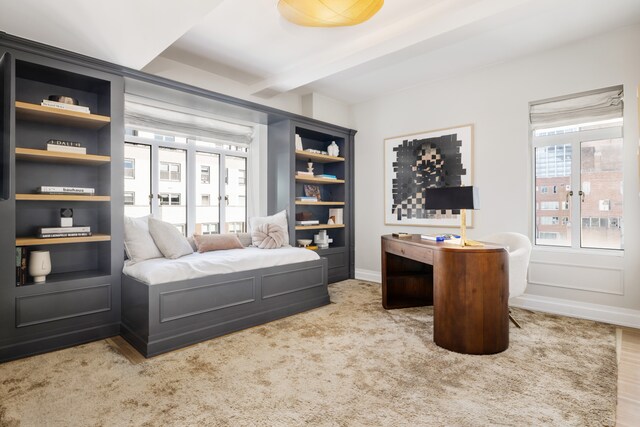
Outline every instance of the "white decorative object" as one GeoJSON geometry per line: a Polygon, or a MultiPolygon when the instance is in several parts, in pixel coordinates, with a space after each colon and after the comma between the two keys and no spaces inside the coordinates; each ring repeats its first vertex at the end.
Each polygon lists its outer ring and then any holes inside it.
{"type": "Polygon", "coordinates": [[[308,173],[313,174],[313,162],[308,162],[308,167],[307,169],[308,173]]]}
{"type": "Polygon", "coordinates": [[[314,235],[314,241],[317,245],[319,249],[326,249],[329,247],[329,243],[333,243],[333,239],[329,238],[329,237],[326,230],[321,230],[318,234],[314,235]]]}
{"type": "Polygon", "coordinates": [[[33,251],[30,253],[29,266],[29,273],[33,278],[35,283],[43,283],[46,281],[46,277],[51,271],[51,262],[50,255],[49,251],[33,251]]]}
{"type": "Polygon", "coordinates": [[[298,151],[303,151],[303,149],[302,140],[300,135],[296,134],[295,137],[295,149],[298,151]]]}
{"type": "Polygon", "coordinates": [[[312,239],[298,239],[297,241],[300,246],[305,247],[309,246],[312,242],[312,239]]]}
{"type": "Polygon", "coordinates": [[[340,151],[339,147],[336,143],[335,141],[332,141],[330,145],[328,146],[327,151],[329,156],[339,157],[339,152],[340,151]]]}

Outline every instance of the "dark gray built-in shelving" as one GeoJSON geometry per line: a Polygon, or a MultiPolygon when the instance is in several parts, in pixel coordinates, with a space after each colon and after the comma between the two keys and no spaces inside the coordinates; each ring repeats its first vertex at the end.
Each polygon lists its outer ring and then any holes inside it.
{"type": "Polygon", "coordinates": [[[8,87],[2,92],[6,127],[1,147],[8,157],[6,173],[8,196],[0,204],[2,218],[0,274],[0,360],[36,353],[118,334],[120,327],[120,274],[122,267],[122,188],[123,77],[23,52],[6,50],[3,59],[3,74],[8,87]],[[51,255],[52,271],[44,284],[27,283],[17,286],[15,247],[25,247],[30,250],[48,250],[51,255]],[[60,208],[73,208],[74,224],[91,226],[93,236],[74,238],[38,239],[35,232],[37,226],[60,226],[60,208]],[[91,114],[67,111],[39,105],[50,95],[63,95],[77,98],[79,104],[90,108],[91,114]],[[44,195],[35,193],[41,185],[87,187],[96,188],[95,196],[44,195]],[[46,151],[46,144],[49,138],[79,142],[87,148],[87,155],[46,151]]]}

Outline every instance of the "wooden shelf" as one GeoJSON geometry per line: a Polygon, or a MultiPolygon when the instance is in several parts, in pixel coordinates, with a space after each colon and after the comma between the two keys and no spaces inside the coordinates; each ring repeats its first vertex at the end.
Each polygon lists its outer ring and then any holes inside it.
{"type": "Polygon", "coordinates": [[[66,110],[53,107],[49,107],[18,101],[15,102],[16,112],[16,118],[19,119],[62,125],[66,125],[91,129],[99,129],[111,122],[110,117],[99,115],[66,110]]]}
{"type": "Polygon", "coordinates": [[[315,162],[320,163],[343,162],[346,160],[342,157],[331,156],[322,154],[307,152],[305,151],[295,150],[296,158],[303,159],[309,159],[315,162]]]}
{"type": "Polygon", "coordinates": [[[98,202],[107,202],[111,200],[111,196],[90,196],[80,195],[72,194],[74,195],[60,194],[16,194],[16,200],[37,201],[75,201],[98,202]]]}
{"type": "Polygon", "coordinates": [[[332,201],[326,201],[312,202],[300,201],[296,201],[295,204],[298,205],[304,205],[309,206],[313,205],[322,206],[344,206],[346,202],[332,201]]]}
{"type": "Polygon", "coordinates": [[[326,229],[330,229],[343,228],[346,226],[343,224],[319,224],[317,225],[301,226],[297,226],[296,225],[295,230],[307,230],[326,229]]]}
{"type": "Polygon", "coordinates": [[[297,182],[308,183],[331,184],[341,184],[345,183],[345,181],[340,179],[331,179],[312,177],[304,177],[296,176],[296,178],[295,178],[297,182]]]}
{"type": "Polygon", "coordinates": [[[31,246],[44,245],[67,244],[110,241],[112,236],[104,234],[94,234],[92,236],[82,237],[45,238],[25,237],[16,238],[16,246],[31,246]]]}
{"type": "Polygon", "coordinates": [[[82,154],[61,152],[24,148],[16,148],[16,159],[21,160],[39,162],[69,164],[94,165],[108,164],[112,159],[108,156],[82,154]]]}

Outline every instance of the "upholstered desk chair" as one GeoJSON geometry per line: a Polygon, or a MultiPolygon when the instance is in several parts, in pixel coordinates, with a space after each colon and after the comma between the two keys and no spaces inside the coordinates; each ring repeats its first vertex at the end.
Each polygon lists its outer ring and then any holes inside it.
{"type": "MultiPolygon", "coordinates": [[[[525,291],[527,284],[527,273],[532,246],[528,237],[522,234],[513,232],[502,232],[483,237],[480,241],[491,243],[496,243],[507,247],[509,255],[509,299],[522,295],[525,291]]],[[[510,311],[509,316],[512,322],[519,328],[521,327],[510,311]]]]}

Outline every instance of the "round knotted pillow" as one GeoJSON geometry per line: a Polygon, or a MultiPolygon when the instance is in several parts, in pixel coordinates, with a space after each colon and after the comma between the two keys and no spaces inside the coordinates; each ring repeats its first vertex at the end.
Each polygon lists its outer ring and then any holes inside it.
{"type": "Polygon", "coordinates": [[[251,236],[253,245],[261,249],[273,249],[280,248],[285,242],[284,232],[283,228],[278,225],[269,223],[265,223],[260,225],[259,225],[252,230],[251,236]]]}

